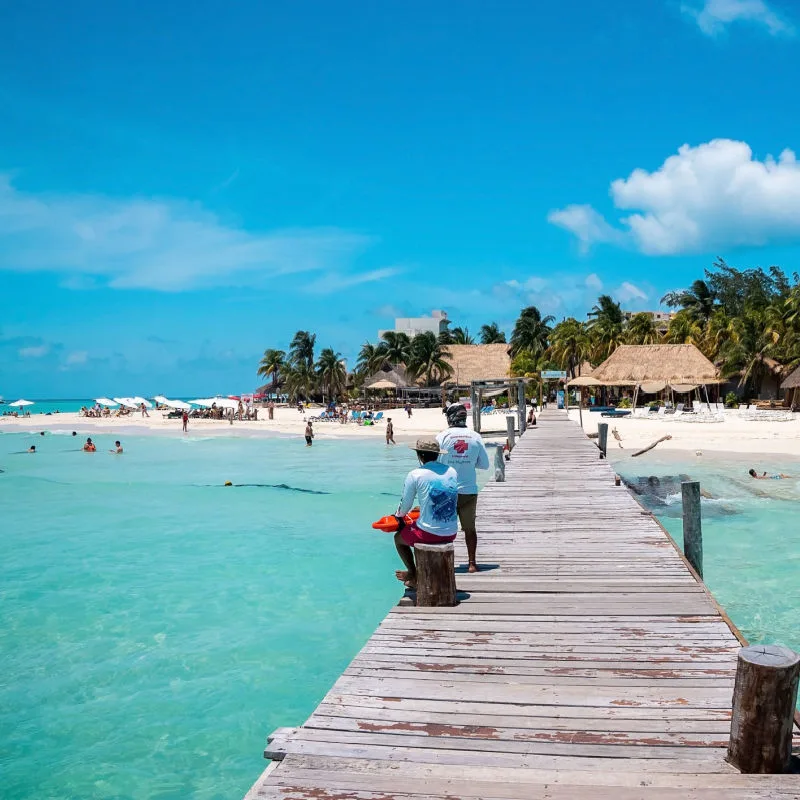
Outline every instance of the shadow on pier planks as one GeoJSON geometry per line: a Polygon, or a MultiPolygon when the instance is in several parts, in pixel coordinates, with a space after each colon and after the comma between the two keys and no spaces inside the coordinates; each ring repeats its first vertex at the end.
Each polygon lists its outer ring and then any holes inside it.
{"type": "MultiPolygon", "coordinates": [[[[598,450],[563,413],[550,411],[516,445],[505,483],[489,483],[481,493],[479,505],[479,561],[498,567],[475,575],[458,573],[457,582],[466,599],[454,609],[394,608],[303,727],[278,730],[265,751],[274,760],[251,790],[247,799],[383,800],[413,798],[467,798],[579,800],[657,798],[725,800],[800,797],[800,777],[741,775],[725,761],[738,640],[702,584],[698,583],[658,523],[640,507],[624,487],[615,487],[612,468],[598,457],[598,450]]],[[[467,561],[462,540],[455,561],[467,561]]]]}

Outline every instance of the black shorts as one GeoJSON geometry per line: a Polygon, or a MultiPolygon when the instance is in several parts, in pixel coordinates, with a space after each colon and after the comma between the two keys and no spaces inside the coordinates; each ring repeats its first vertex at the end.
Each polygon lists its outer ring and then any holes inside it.
{"type": "Polygon", "coordinates": [[[307,445],[311,445],[312,443],[312,437],[308,436],[305,436],[305,438],[307,445]]]}

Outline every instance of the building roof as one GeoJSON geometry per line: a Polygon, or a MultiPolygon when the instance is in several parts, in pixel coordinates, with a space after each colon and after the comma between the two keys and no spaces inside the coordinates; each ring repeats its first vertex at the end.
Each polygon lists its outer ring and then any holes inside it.
{"type": "Polygon", "coordinates": [[[408,379],[404,365],[399,364],[386,371],[380,370],[365,380],[364,387],[366,389],[405,388],[412,385],[408,379]]]}
{"type": "Polygon", "coordinates": [[[663,382],[671,384],[704,384],[720,382],[719,371],[693,344],[660,344],[656,345],[621,345],[599,366],[593,370],[592,376],[603,384],[634,385],[646,382],[663,382]]]}
{"type": "Polygon", "coordinates": [[[800,388],[800,367],[798,367],[788,375],[786,379],[781,384],[781,390],[794,389],[800,388]]]}
{"type": "Polygon", "coordinates": [[[503,379],[509,376],[511,361],[509,354],[509,344],[498,344],[466,345],[447,345],[444,358],[452,366],[452,375],[444,382],[444,386],[469,386],[472,381],[503,379]]]}

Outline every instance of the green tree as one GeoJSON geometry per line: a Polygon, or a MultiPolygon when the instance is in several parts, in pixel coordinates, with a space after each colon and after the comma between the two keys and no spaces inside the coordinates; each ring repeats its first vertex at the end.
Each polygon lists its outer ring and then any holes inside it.
{"type": "Polygon", "coordinates": [[[511,353],[513,357],[524,351],[534,356],[541,356],[548,347],[548,339],[551,330],[550,325],[554,320],[554,316],[549,315],[543,318],[537,306],[530,306],[522,310],[514,328],[511,338],[511,353]]]}
{"type": "Polygon", "coordinates": [[[437,336],[431,332],[424,332],[415,336],[411,343],[410,356],[407,364],[409,375],[414,378],[424,377],[426,385],[431,386],[440,383],[452,375],[452,367],[447,360],[448,352],[445,346],[441,344],[437,336]]]}
{"type": "Polygon", "coordinates": [[[469,334],[468,328],[457,327],[452,330],[452,339],[451,344],[464,345],[472,345],[475,343],[473,338],[469,334]]]}
{"type": "Polygon", "coordinates": [[[624,340],[624,317],[619,303],[615,302],[609,295],[600,295],[597,303],[588,314],[589,318],[587,325],[591,340],[594,359],[598,362],[606,359],[624,340]]]}
{"type": "Polygon", "coordinates": [[[493,344],[506,343],[506,334],[500,330],[498,325],[494,322],[488,324],[484,324],[481,328],[480,333],[481,344],[493,344]]]}
{"type": "Polygon", "coordinates": [[[369,376],[374,374],[383,368],[387,363],[385,343],[375,345],[369,342],[365,342],[360,349],[356,365],[356,372],[365,376],[369,376]]]}
{"type": "Polygon", "coordinates": [[[739,387],[747,386],[756,396],[760,393],[763,381],[770,371],[768,360],[772,358],[778,344],[779,336],[767,323],[766,316],[763,311],[752,310],[734,319],[731,326],[731,335],[723,345],[720,351],[723,361],[722,370],[724,375],[729,378],[739,375],[739,387]]]}
{"type": "Polygon", "coordinates": [[[665,336],[665,342],[672,344],[693,344],[699,347],[703,342],[704,334],[704,330],[700,323],[695,320],[686,310],[681,310],[675,314],[670,321],[665,336]]]}
{"type": "Polygon", "coordinates": [[[386,331],[382,335],[383,342],[379,345],[385,356],[385,360],[392,365],[407,364],[411,354],[411,340],[408,335],[402,332],[386,331]]]}
{"type": "Polygon", "coordinates": [[[309,366],[303,359],[294,363],[290,363],[287,367],[284,376],[284,387],[291,401],[301,398],[305,400],[310,400],[316,384],[316,375],[313,366],[309,366]]]}
{"type": "Polygon", "coordinates": [[[540,357],[532,354],[526,350],[522,350],[511,360],[510,371],[511,377],[523,377],[534,378],[539,376],[540,370],[540,357]]]}
{"type": "Polygon", "coordinates": [[[646,312],[641,312],[633,315],[628,322],[624,334],[625,343],[636,345],[645,345],[658,343],[662,340],[662,336],[657,327],[652,315],[646,312]]]}
{"type": "Polygon", "coordinates": [[[331,348],[324,348],[321,352],[316,367],[316,372],[323,395],[323,399],[332,399],[340,395],[346,386],[347,372],[340,353],[336,352],[331,348]]]}
{"type": "Polygon", "coordinates": [[[316,334],[313,334],[308,331],[297,331],[290,344],[289,356],[293,364],[304,363],[309,369],[313,369],[314,359],[314,349],[316,341],[316,334]]]}
{"type": "Polygon", "coordinates": [[[574,378],[578,367],[590,356],[590,342],[586,326],[574,318],[570,317],[557,324],[553,329],[550,338],[550,348],[549,353],[560,369],[566,370],[570,378],[574,378]]]}
{"type": "Polygon", "coordinates": [[[285,368],[286,354],[283,350],[273,349],[266,349],[257,370],[257,375],[264,378],[272,377],[272,392],[275,393],[277,389],[278,377],[279,373],[285,368]]]}
{"type": "Polygon", "coordinates": [[[699,279],[694,281],[689,289],[670,292],[661,298],[661,303],[673,308],[679,308],[685,311],[692,321],[702,324],[706,324],[718,307],[715,294],[706,281],[699,279]]]}

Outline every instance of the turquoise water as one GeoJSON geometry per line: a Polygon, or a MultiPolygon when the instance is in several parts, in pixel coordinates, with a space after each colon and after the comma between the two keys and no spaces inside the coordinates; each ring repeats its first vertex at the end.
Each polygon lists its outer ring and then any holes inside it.
{"type": "Polygon", "coordinates": [[[654,451],[648,455],[634,459],[611,452],[616,470],[627,480],[656,476],[661,484],[640,497],[643,504],[653,510],[678,543],[682,544],[682,515],[679,480],[682,474],[696,481],[713,497],[702,500],[704,580],[740,630],[751,643],[781,643],[800,651],[800,628],[797,623],[800,607],[800,462],[785,456],[683,456],[654,451]],[[788,480],[754,480],[746,473],[750,467],[770,473],[783,472],[797,477],[788,480]]]}
{"type": "Polygon", "coordinates": [[[9,411],[16,411],[20,413],[27,411],[32,415],[43,414],[52,414],[56,412],[65,413],[73,413],[79,412],[82,407],[91,407],[95,405],[95,399],[44,399],[38,400],[29,396],[23,399],[33,401],[33,405],[22,408],[11,407],[7,404],[13,402],[21,398],[7,396],[5,399],[6,403],[0,406],[0,414],[9,411]]]}
{"type": "Polygon", "coordinates": [[[414,463],[410,450],[368,443],[319,441],[309,450],[297,439],[254,439],[125,437],[122,457],[106,453],[112,438],[97,435],[98,453],[84,454],[70,435],[0,434],[0,564],[0,651],[3,655],[0,688],[0,767],[4,798],[241,798],[266,764],[261,757],[266,735],[279,726],[301,724],[401,594],[392,571],[399,567],[390,536],[372,531],[370,522],[393,509],[403,476],[414,463]],[[224,482],[284,485],[292,488],[222,487],[224,482]],[[32,444],[37,445],[37,455],[17,454],[32,444]]]}

